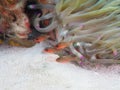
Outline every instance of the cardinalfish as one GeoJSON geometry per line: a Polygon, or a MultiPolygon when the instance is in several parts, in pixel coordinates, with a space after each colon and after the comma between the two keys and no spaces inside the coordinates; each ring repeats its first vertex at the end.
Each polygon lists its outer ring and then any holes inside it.
{"type": "Polygon", "coordinates": [[[47,47],[49,48],[44,49],[44,52],[49,53],[55,53],[59,51],[60,50],[56,50],[58,49],[51,47],[47,47]]]}
{"type": "Polygon", "coordinates": [[[69,56],[71,55],[67,56],[63,56],[59,58],[58,57],[56,61],[62,63],[68,63],[69,62],[78,60],[77,57],[73,56],[69,56]]]}
{"type": "Polygon", "coordinates": [[[49,36],[47,35],[42,35],[40,36],[34,40],[36,43],[39,43],[49,38],[49,36]]]}
{"type": "Polygon", "coordinates": [[[61,42],[59,43],[55,46],[57,50],[58,49],[59,51],[59,49],[63,49],[69,46],[71,46],[69,45],[73,43],[71,42],[61,42]]]}
{"type": "Polygon", "coordinates": [[[43,51],[45,52],[50,53],[55,53],[69,46],[72,42],[61,42],[54,47],[55,48],[51,47],[47,48],[43,51]]]}

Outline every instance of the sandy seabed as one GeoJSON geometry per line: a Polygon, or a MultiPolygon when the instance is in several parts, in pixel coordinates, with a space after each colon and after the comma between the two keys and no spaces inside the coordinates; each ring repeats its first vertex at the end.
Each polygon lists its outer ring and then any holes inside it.
{"type": "Polygon", "coordinates": [[[91,70],[87,70],[70,63],[64,64],[59,63],[55,62],[55,60],[57,57],[57,55],[50,54],[46,54],[42,53],[43,47],[47,45],[43,43],[42,43],[30,48],[21,48],[5,46],[0,46],[0,90],[120,90],[120,66],[112,66],[108,68],[102,67],[104,68],[98,68],[91,70]]]}

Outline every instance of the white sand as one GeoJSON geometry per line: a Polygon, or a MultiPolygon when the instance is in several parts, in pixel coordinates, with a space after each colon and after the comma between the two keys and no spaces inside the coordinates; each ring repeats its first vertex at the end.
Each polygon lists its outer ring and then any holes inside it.
{"type": "Polygon", "coordinates": [[[61,64],[54,61],[57,57],[56,55],[44,54],[41,53],[43,48],[44,44],[40,44],[28,49],[22,48],[18,48],[14,47],[10,48],[7,46],[0,46],[0,90],[120,90],[120,74],[119,76],[120,67],[118,66],[113,66],[108,69],[104,68],[102,68],[99,70],[97,69],[93,71],[94,70],[86,70],[69,63],[67,64],[61,64]]]}

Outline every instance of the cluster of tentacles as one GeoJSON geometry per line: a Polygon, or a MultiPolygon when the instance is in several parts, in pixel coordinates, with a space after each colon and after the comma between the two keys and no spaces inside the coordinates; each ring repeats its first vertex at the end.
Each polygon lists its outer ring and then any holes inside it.
{"type": "MultiPolygon", "coordinates": [[[[113,64],[119,64],[120,62],[120,37],[119,39],[120,33],[120,27],[119,29],[120,23],[120,0],[74,0],[76,1],[70,0],[61,0],[54,7],[51,5],[45,5],[46,8],[52,10],[46,14],[42,16],[36,16],[33,21],[33,25],[37,31],[41,32],[42,33],[54,32],[54,36],[55,40],[51,40],[47,37],[50,43],[51,43],[51,47],[49,47],[44,50],[45,52],[58,54],[60,57],[56,60],[59,62],[77,61],[80,65],[89,64],[106,64],[104,65],[113,64]],[[43,20],[49,20],[49,25],[45,27],[41,27],[39,23],[43,20]]],[[[43,6],[39,5],[32,5],[29,7],[34,8],[40,8],[43,6]]]]}
{"type": "MultiPolygon", "coordinates": [[[[87,65],[91,65],[102,64],[106,65],[113,64],[119,64],[120,62],[120,37],[119,39],[120,33],[120,0],[69,0],[51,0],[51,2],[42,4],[43,3],[30,3],[27,5],[25,13],[26,13],[30,21],[30,28],[32,28],[32,32],[29,36],[28,41],[31,40],[36,43],[37,42],[45,41],[49,42],[51,46],[45,49],[44,52],[50,53],[54,53],[60,56],[56,61],[61,62],[66,62],[73,61],[77,62],[80,66],[87,65]],[[29,14],[29,13],[33,13],[34,14],[29,14]]],[[[39,0],[37,1],[41,1],[43,0],[39,0]]]]}

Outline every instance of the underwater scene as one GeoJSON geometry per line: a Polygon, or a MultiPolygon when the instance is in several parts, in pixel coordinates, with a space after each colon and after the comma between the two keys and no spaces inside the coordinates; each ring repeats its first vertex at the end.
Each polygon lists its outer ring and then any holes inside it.
{"type": "Polygon", "coordinates": [[[59,55],[59,58],[56,59],[56,61],[61,63],[72,62],[76,62],[81,66],[87,65],[94,66],[98,64],[110,65],[113,64],[119,64],[120,62],[120,37],[119,39],[120,31],[120,14],[120,0],[73,0],[59,0],[53,0],[49,1],[45,0],[2,0],[0,3],[0,14],[1,18],[0,23],[0,43],[6,43],[13,46],[30,47],[34,46],[37,43],[44,42],[48,42],[50,46],[46,48],[45,48],[44,52],[49,53],[53,53],[59,55]]]}

